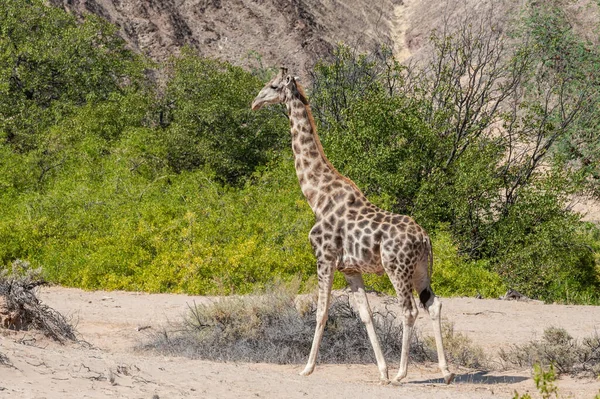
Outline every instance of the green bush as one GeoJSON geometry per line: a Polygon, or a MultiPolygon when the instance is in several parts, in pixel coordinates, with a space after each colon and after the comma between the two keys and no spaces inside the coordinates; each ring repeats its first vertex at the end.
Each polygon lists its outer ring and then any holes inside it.
{"type": "Polygon", "coordinates": [[[96,16],[88,15],[81,20],[57,8],[51,7],[41,0],[7,0],[0,4],[0,101],[0,137],[16,151],[24,152],[44,147],[37,137],[64,115],[69,114],[72,108],[94,100],[105,100],[113,93],[122,92],[140,83],[144,65],[141,58],[125,48],[125,42],[116,34],[117,28],[96,16]]]}
{"type": "Polygon", "coordinates": [[[309,207],[302,199],[289,161],[282,166],[277,164],[255,178],[255,182],[240,190],[228,188],[201,171],[161,175],[151,180],[130,172],[123,152],[117,151],[115,156],[90,166],[89,173],[104,175],[102,180],[93,184],[83,176],[79,184],[55,185],[44,195],[20,196],[19,206],[12,208],[13,213],[0,223],[0,253],[3,259],[28,258],[35,266],[42,265],[49,279],[62,284],[92,289],[128,289],[152,291],[180,291],[205,294],[247,292],[268,282],[277,275],[287,279],[301,272],[307,277],[313,274],[314,262],[307,238],[313,217],[309,207]]]}
{"type": "MultiPolygon", "coordinates": [[[[542,399],[549,399],[552,397],[559,398],[559,392],[554,382],[555,382],[557,378],[556,374],[552,365],[551,364],[546,372],[539,364],[535,364],[533,368],[534,374],[534,380],[537,388],[541,395],[542,399]]],[[[532,399],[531,395],[528,393],[521,395],[516,391],[512,399],[532,399]]]]}
{"type": "Polygon", "coordinates": [[[468,259],[465,255],[461,255],[447,227],[440,225],[431,236],[434,249],[434,272],[432,282],[432,287],[437,296],[473,296],[480,295],[486,298],[497,298],[506,292],[506,286],[500,276],[491,269],[489,262],[481,260],[477,261],[468,259]]]}
{"type": "MultiPolygon", "coordinates": [[[[459,250],[452,264],[464,263],[457,274],[437,275],[442,280],[438,292],[474,294],[478,289],[464,280],[457,282],[457,276],[474,275],[475,284],[485,275],[489,284],[485,295],[497,296],[504,287],[517,289],[529,296],[549,301],[597,302],[600,276],[594,250],[598,228],[581,222],[580,217],[567,209],[570,195],[584,192],[581,180],[553,145],[576,127],[572,120],[544,102],[551,98],[565,102],[573,114],[580,115],[576,97],[558,98],[553,89],[543,96],[532,87],[540,76],[529,75],[526,70],[541,61],[533,55],[523,56],[525,49],[509,47],[493,30],[476,31],[466,23],[456,36],[434,34],[433,43],[438,69],[411,70],[400,66],[384,51],[377,56],[358,55],[343,45],[338,48],[331,63],[319,63],[315,70],[314,108],[318,116],[326,154],[341,172],[355,180],[368,196],[386,209],[411,215],[430,232],[443,223],[459,250]],[[487,53],[485,62],[476,67],[484,71],[471,77],[481,83],[476,94],[469,91],[455,74],[474,61],[491,43],[496,43],[487,53]],[[510,99],[516,101],[513,113],[491,113],[478,107],[478,101],[504,101],[510,99]],[[503,125],[507,133],[490,135],[494,123],[503,125]],[[478,44],[465,49],[468,38],[478,44]],[[516,84],[501,85],[510,76],[516,84]],[[537,142],[525,155],[519,145],[525,148],[537,142]],[[466,103],[474,108],[458,112],[466,103]],[[487,86],[496,79],[498,86],[487,86]]],[[[374,284],[387,289],[385,283],[375,279],[374,284]]]]}
{"type": "Polygon", "coordinates": [[[252,174],[256,167],[264,164],[274,157],[274,150],[279,150],[288,137],[285,133],[287,129],[285,119],[278,116],[276,109],[268,109],[259,113],[250,110],[251,101],[264,83],[254,76],[240,68],[224,62],[201,58],[194,54],[191,49],[184,49],[181,55],[172,59],[168,66],[169,77],[162,102],[160,124],[165,127],[163,132],[167,151],[166,156],[170,165],[176,172],[206,167],[213,171],[218,178],[230,183],[239,183],[241,179],[252,174]]]}

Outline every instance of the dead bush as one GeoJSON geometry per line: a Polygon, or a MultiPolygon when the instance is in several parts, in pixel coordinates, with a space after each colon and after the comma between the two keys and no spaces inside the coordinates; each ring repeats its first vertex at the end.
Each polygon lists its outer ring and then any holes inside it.
{"type": "MultiPolygon", "coordinates": [[[[193,358],[221,361],[265,362],[283,364],[297,364],[305,362],[309,353],[314,333],[316,305],[313,299],[296,301],[298,283],[286,284],[277,284],[258,295],[220,299],[208,305],[192,305],[183,323],[169,326],[151,334],[148,340],[139,348],[170,355],[181,355],[193,358]]],[[[320,361],[324,363],[374,363],[375,359],[366,330],[357,312],[350,304],[348,295],[342,295],[333,298],[319,354],[320,361]]],[[[386,308],[373,314],[375,327],[386,359],[392,362],[398,362],[401,355],[402,323],[395,313],[386,308]]],[[[445,330],[445,337],[451,348],[451,358],[462,365],[478,367],[482,364],[482,351],[474,348],[464,335],[456,335],[451,327],[445,330]]],[[[434,341],[428,338],[422,339],[419,332],[414,331],[411,345],[411,361],[437,361],[434,341]]]]}
{"type": "Polygon", "coordinates": [[[564,328],[550,327],[545,330],[541,340],[535,340],[523,345],[513,345],[507,350],[501,350],[499,355],[504,364],[520,367],[533,367],[537,362],[543,366],[553,365],[558,374],[565,374],[589,376],[600,376],[600,336],[596,333],[579,341],[573,338],[564,328]]]}
{"type": "Polygon", "coordinates": [[[27,261],[15,260],[12,265],[12,272],[5,270],[0,273],[0,327],[15,330],[38,330],[53,339],[62,343],[68,340],[77,341],[75,329],[60,313],[42,303],[36,296],[36,287],[45,284],[40,269],[32,269],[27,261]]]}
{"type": "MultiPolygon", "coordinates": [[[[444,344],[444,348],[450,364],[475,369],[485,369],[489,368],[489,358],[485,354],[482,348],[472,343],[471,339],[464,334],[454,331],[454,325],[451,323],[446,323],[442,325],[442,335],[444,344]]],[[[429,336],[425,338],[425,346],[427,349],[428,357],[436,358],[437,354],[434,337],[429,336]]]]}

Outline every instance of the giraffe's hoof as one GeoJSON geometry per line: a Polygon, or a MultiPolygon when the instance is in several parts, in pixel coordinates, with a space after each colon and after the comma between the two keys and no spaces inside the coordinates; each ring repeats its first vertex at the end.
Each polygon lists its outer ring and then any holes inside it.
{"type": "Polygon", "coordinates": [[[454,379],[455,375],[454,373],[450,373],[444,376],[444,380],[446,384],[450,384],[454,379]]]}
{"type": "Polygon", "coordinates": [[[392,379],[391,382],[394,385],[401,385],[401,380],[405,377],[396,377],[392,379]]]}
{"type": "Polygon", "coordinates": [[[312,374],[313,370],[312,368],[306,368],[301,372],[298,374],[302,376],[307,376],[311,374],[312,374]]]}
{"type": "Polygon", "coordinates": [[[381,371],[380,372],[380,378],[379,376],[380,385],[386,385],[390,384],[389,376],[388,374],[387,367],[385,370],[381,371]]]}

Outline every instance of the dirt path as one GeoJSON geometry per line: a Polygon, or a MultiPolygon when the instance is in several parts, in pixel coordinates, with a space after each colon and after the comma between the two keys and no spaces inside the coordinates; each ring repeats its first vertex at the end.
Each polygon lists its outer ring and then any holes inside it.
{"type": "MultiPolygon", "coordinates": [[[[229,363],[219,363],[137,353],[132,349],[146,334],[169,320],[178,320],[191,303],[208,301],[208,298],[179,295],[155,295],[119,292],[92,292],[56,287],[42,290],[39,295],[42,300],[62,313],[78,319],[78,330],[84,339],[93,345],[94,349],[76,345],[58,345],[32,333],[5,333],[0,336],[0,354],[6,355],[14,367],[0,366],[0,398],[152,398],[154,394],[161,398],[247,398],[251,397],[276,398],[399,398],[510,398],[517,389],[520,393],[536,391],[528,371],[516,370],[489,373],[459,370],[456,382],[449,386],[443,385],[435,365],[410,365],[407,380],[400,386],[380,386],[377,381],[376,365],[318,365],[314,374],[308,377],[297,376],[303,365],[284,365],[229,363]]],[[[582,337],[600,329],[600,307],[581,306],[545,305],[535,302],[513,302],[464,298],[444,298],[444,318],[454,322],[455,330],[466,334],[493,356],[500,348],[512,343],[524,343],[541,334],[546,326],[563,326],[575,337],[582,337]]],[[[564,397],[591,398],[600,391],[600,380],[561,378],[558,384],[564,397]]],[[[421,314],[417,325],[424,334],[431,334],[430,321],[421,314]]],[[[370,296],[371,303],[380,304],[381,298],[370,296]]],[[[392,375],[398,365],[392,365],[392,375]]]]}

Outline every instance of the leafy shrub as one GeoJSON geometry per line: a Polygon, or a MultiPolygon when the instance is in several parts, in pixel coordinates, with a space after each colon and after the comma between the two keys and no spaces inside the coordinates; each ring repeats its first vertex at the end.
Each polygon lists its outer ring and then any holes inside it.
{"type": "Polygon", "coordinates": [[[114,27],[92,16],[80,20],[40,1],[13,0],[0,4],[0,14],[5,22],[0,29],[0,48],[5,49],[0,59],[0,154],[3,160],[0,164],[0,267],[8,267],[16,259],[26,259],[36,266],[44,266],[45,277],[54,282],[88,288],[215,293],[247,292],[270,281],[274,274],[289,278],[313,264],[307,237],[311,216],[299,193],[292,169],[282,169],[276,161],[267,167],[281,141],[287,139],[285,120],[275,110],[252,114],[249,101],[263,83],[249,73],[225,63],[198,58],[187,51],[171,62],[164,82],[145,80],[142,75],[143,60],[125,49],[114,27]],[[235,189],[222,182],[235,182],[235,189]],[[205,161],[195,162],[199,153],[205,161]]]}
{"type": "MultiPolygon", "coordinates": [[[[560,114],[559,108],[546,102],[561,102],[573,116],[584,113],[576,90],[568,90],[569,96],[560,97],[552,87],[561,78],[554,74],[540,94],[535,86],[543,76],[529,75],[528,69],[549,68],[539,56],[506,41],[490,23],[472,24],[466,20],[455,33],[433,34],[432,44],[435,61],[431,67],[401,67],[384,51],[372,56],[358,55],[344,45],[338,48],[331,63],[320,63],[315,69],[314,110],[319,117],[325,151],[341,172],[351,177],[380,205],[395,212],[411,214],[431,232],[442,222],[459,248],[454,263],[464,262],[471,273],[490,279],[494,296],[502,285],[517,289],[529,296],[549,301],[598,302],[599,272],[594,250],[597,246],[597,227],[587,226],[567,206],[570,196],[583,190],[581,179],[557,152],[555,144],[577,128],[570,117],[560,114]],[[475,91],[468,86],[474,81],[480,82],[475,91]],[[489,133],[498,126],[504,129],[497,134],[489,133]],[[514,111],[499,112],[505,104],[514,111]],[[484,109],[480,104],[493,104],[484,109]],[[473,108],[462,109],[469,103],[473,108]]],[[[463,290],[453,282],[462,272],[443,280],[453,288],[445,291],[441,283],[439,292],[455,292],[463,290]]],[[[473,295],[473,287],[461,291],[473,295]]]]}
{"type": "MultiPolygon", "coordinates": [[[[534,379],[536,387],[542,396],[543,399],[549,399],[553,396],[558,399],[559,395],[558,389],[554,383],[557,377],[551,364],[546,372],[539,364],[534,364],[534,379]]],[[[528,394],[520,395],[516,391],[512,399],[531,399],[531,395],[528,394]]]]}
{"type": "Polygon", "coordinates": [[[434,249],[434,264],[432,286],[436,295],[445,296],[480,296],[490,298],[497,298],[506,292],[506,287],[500,276],[491,269],[489,263],[483,260],[475,261],[459,253],[458,247],[452,238],[450,233],[445,225],[440,225],[431,236],[434,249]]]}
{"type": "Polygon", "coordinates": [[[8,261],[12,258],[27,258],[36,266],[43,264],[47,279],[64,284],[88,288],[127,289],[154,291],[181,291],[197,293],[219,293],[248,292],[271,281],[275,274],[287,279],[301,272],[306,278],[314,273],[314,260],[307,237],[313,216],[301,195],[290,162],[271,165],[269,170],[255,176],[255,182],[240,190],[228,188],[201,171],[172,174],[162,168],[152,172],[153,167],[144,172],[130,172],[130,162],[140,163],[139,155],[130,146],[128,152],[122,151],[73,172],[79,179],[75,184],[70,180],[60,180],[42,196],[34,193],[20,196],[16,206],[7,207],[14,213],[0,221],[0,256],[8,261]],[[155,178],[146,179],[146,173],[155,178]]]}
{"type": "MultiPolygon", "coordinates": [[[[546,371],[540,364],[535,364],[533,368],[534,380],[536,387],[541,395],[542,399],[549,399],[553,397],[557,399],[562,397],[555,383],[557,376],[552,363],[546,371]]],[[[532,399],[532,396],[528,393],[520,395],[516,390],[512,399],[532,399]]],[[[594,396],[594,399],[600,399],[600,392],[594,396]]]]}
{"type": "Polygon", "coordinates": [[[592,302],[598,300],[597,293],[599,276],[594,251],[597,242],[598,227],[591,225],[587,226],[579,221],[579,216],[565,211],[550,193],[536,190],[522,192],[522,199],[519,204],[515,204],[505,218],[496,224],[496,230],[489,244],[496,246],[489,249],[491,257],[496,264],[496,269],[510,287],[519,290],[529,296],[551,301],[577,301],[583,298],[592,302]]]}
{"type": "MultiPolygon", "coordinates": [[[[223,62],[199,58],[187,49],[164,65],[155,65],[126,49],[114,26],[90,15],[80,20],[39,0],[11,0],[0,3],[0,226],[0,267],[7,268],[18,258],[43,267],[49,281],[78,287],[221,294],[253,292],[278,276],[286,280],[299,273],[306,279],[314,274],[314,260],[307,238],[313,217],[298,188],[287,143],[287,122],[277,107],[251,113],[249,103],[269,74],[264,69],[252,74],[223,62]],[[145,73],[148,66],[159,73],[145,73]]],[[[341,171],[357,181],[372,201],[387,209],[412,215],[433,234],[435,256],[434,286],[438,294],[496,296],[508,286],[529,296],[551,301],[598,302],[600,230],[566,210],[567,200],[584,189],[594,192],[597,149],[597,83],[592,77],[598,55],[570,29],[565,13],[553,2],[548,11],[531,3],[512,39],[537,45],[512,47],[495,24],[464,22],[457,35],[434,33],[430,44],[435,63],[411,68],[401,66],[386,48],[368,56],[341,45],[330,62],[317,64],[311,102],[327,154],[341,171]],[[464,74],[482,83],[470,91],[464,74]],[[502,106],[485,108],[486,100],[503,102],[502,106]],[[488,130],[500,126],[505,134],[490,135],[488,130]],[[562,51],[571,51],[574,57],[554,57],[562,51]],[[461,111],[466,104],[477,104],[475,109],[461,111]],[[563,117],[557,103],[573,118],[563,117]]],[[[365,283],[378,291],[394,292],[387,277],[367,276],[365,283]]],[[[335,287],[346,285],[341,275],[335,275],[335,287]]]]}
{"type": "Polygon", "coordinates": [[[250,103],[264,83],[256,77],[240,68],[227,63],[198,57],[189,49],[184,49],[181,55],[172,59],[168,69],[170,76],[166,84],[166,91],[164,95],[161,122],[165,128],[163,133],[167,151],[166,155],[170,165],[176,172],[206,167],[215,172],[216,177],[231,183],[237,183],[242,178],[251,175],[257,166],[263,165],[273,158],[273,150],[280,150],[282,143],[287,143],[286,122],[275,109],[268,109],[259,113],[250,110],[250,103]]]}
{"type": "Polygon", "coordinates": [[[72,108],[89,102],[107,99],[113,93],[121,93],[141,81],[143,65],[141,58],[125,48],[125,42],[116,34],[117,28],[97,16],[87,15],[80,21],[74,16],[54,7],[50,7],[43,0],[7,0],[0,4],[0,84],[0,136],[16,151],[23,152],[43,147],[43,143],[38,143],[38,135],[62,117],[69,114],[72,108]]]}

